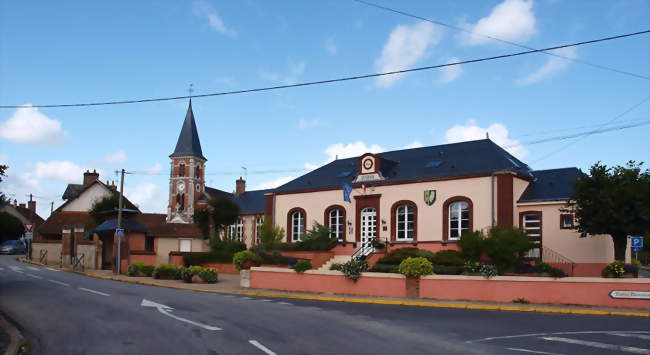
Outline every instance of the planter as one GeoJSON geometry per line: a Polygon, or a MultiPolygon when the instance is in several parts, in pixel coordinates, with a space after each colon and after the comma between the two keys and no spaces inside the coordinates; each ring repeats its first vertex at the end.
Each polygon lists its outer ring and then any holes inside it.
{"type": "Polygon", "coordinates": [[[202,278],[198,275],[193,275],[191,279],[191,283],[205,283],[202,278]]]}
{"type": "Polygon", "coordinates": [[[420,278],[408,277],[406,277],[406,297],[409,298],[419,298],[420,284],[420,278]]]}

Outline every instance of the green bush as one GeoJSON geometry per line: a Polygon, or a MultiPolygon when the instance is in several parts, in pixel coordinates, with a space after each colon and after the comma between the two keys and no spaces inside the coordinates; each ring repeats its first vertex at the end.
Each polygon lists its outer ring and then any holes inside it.
{"type": "Polygon", "coordinates": [[[274,247],[284,239],[285,232],[281,227],[272,225],[271,221],[265,220],[260,229],[260,242],[259,246],[264,250],[269,250],[274,249],[274,247]]]}
{"type": "Polygon", "coordinates": [[[398,273],[398,271],[399,265],[377,263],[368,271],[373,272],[394,273],[398,273]]]}
{"type": "Polygon", "coordinates": [[[445,275],[458,275],[462,274],[465,269],[464,265],[445,265],[437,264],[433,265],[434,274],[445,275]]]}
{"type": "Polygon", "coordinates": [[[423,257],[427,259],[433,263],[435,259],[436,254],[429,251],[420,249],[413,247],[407,247],[403,248],[400,248],[392,251],[380,259],[377,263],[383,264],[398,265],[404,260],[410,258],[419,257],[423,257]]]}
{"type": "Polygon", "coordinates": [[[460,252],[455,250],[443,250],[436,253],[432,261],[432,263],[440,265],[455,266],[460,266],[464,265],[464,260],[460,252]]]}
{"type": "Polygon", "coordinates": [[[152,276],[156,279],[177,279],[177,280],[181,278],[181,274],[184,268],[177,265],[171,264],[160,264],[154,268],[152,276]]]}
{"type": "Polygon", "coordinates": [[[315,222],[314,227],[303,236],[300,241],[295,243],[293,250],[308,251],[328,251],[337,245],[338,241],[335,237],[331,237],[330,229],[320,224],[315,222]]]}
{"type": "Polygon", "coordinates": [[[145,263],[140,261],[137,261],[133,263],[129,265],[128,265],[126,274],[131,277],[136,276],[140,273],[144,274],[146,276],[151,277],[154,269],[154,266],[146,264],[145,263]]]}
{"type": "Polygon", "coordinates": [[[187,283],[191,283],[193,276],[197,275],[206,283],[216,283],[218,279],[218,274],[216,270],[212,268],[205,267],[199,266],[190,266],[190,267],[182,269],[180,273],[182,277],[180,277],[183,281],[187,283]]]}
{"type": "Polygon", "coordinates": [[[255,266],[259,266],[262,262],[262,258],[258,255],[251,251],[245,250],[235,253],[233,257],[233,265],[239,270],[249,268],[244,264],[251,263],[255,266]]]}
{"type": "Polygon", "coordinates": [[[421,257],[416,257],[414,258],[409,258],[401,262],[398,269],[399,273],[400,273],[408,277],[419,277],[433,274],[433,266],[431,262],[425,258],[421,257]]]}
{"type": "Polygon", "coordinates": [[[481,255],[485,250],[485,237],[481,231],[475,231],[473,232],[466,232],[462,234],[458,243],[458,244],[462,251],[461,253],[462,257],[466,260],[477,262],[480,260],[481,255]]]}
{"type": "Polygon", "coordinates": [[[213,238],[211,241],[211,250],[218,253],[220,252],[226,255],[233,255],[238,252],[243,251],[247,249],[246,244],[242,242],[233,240],[222,240],[218,238],[213,238]]]}
{"type": "Polygon", "coordinates": [[[361,273],[367,271],[369,267],[368,263],[364,260],[353,259],[348,262],[341,264],[340,271],[343,272],[346,277],[354,282],[356,282],[361,275],[361,273]]]}
{"type": "Polygon", "coordinates": [[[513,269],[518,260],[520,260],[524,253],[531,249],[533,246],[527,234],[520,229],[510,228],[499,228],[495,227],[490,229],[488,236],[485,240],[485,249],[492,262],[496,267],[498,272],[502,273],[510,269],[513,269]]]}
{"type": "Polygon", "coordinates": [[[312,269],[312,265],[310,261],[302,261],[298,262],[291,268],[298,273],[303,273],[308,270],[310,270],[312,269]]]}
{"type": "Polygon", "coordinates": [[[136,276],[139,270],[139,266],[135,263],[131,263],[133,264],[128,265],[126,275],[130,277],[132,277],[136,276]]]}
{"type": "Polygon", "coordinates": [[[478,262],[469,260],[470,261],[466,261],[464,265],[464,270],[469,273],[476,273],[480,272],[480,265],[478,262]]]}
{"type": "Polygon", "coordinates": [[[338,271],[342,270],[341,269],[342,264],[338,263],[332,263],[330,266],[329,270],[338,271]]]}
{"type": "Polygon", "coordinates": [[[284,256],[278,251],[274,251],[270,254],[265,252],[257,252],[256,250],[256,254],[260,256],[262,260],[262,264],[288,265],[291,258],[284,256]]]}

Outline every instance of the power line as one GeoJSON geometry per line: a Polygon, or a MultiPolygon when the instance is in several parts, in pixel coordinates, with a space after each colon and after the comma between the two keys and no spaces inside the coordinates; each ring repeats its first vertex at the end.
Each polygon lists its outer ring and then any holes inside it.
{"type": "MultiPolygon", "coordinates": [[[[278,169],[260,170],[256,170],[248,171],[248,174],[261,175],[265,174],[286,173],[301,172],[305,170],[304,168],[300,169],[278,169]]],[[[241,175],[241,171],[214,171],[212,172],[207,172],[204,174],[205,176],[228,175],[241,175]]],[[[169,172],[149,172],[141,170],[139,171],[128,171],[127,174],[144,175],[156,175],[160,176],[165,175],[169,175],[169,172]]]]}
{"type": "MultiPolygon", "coordinates": [[[[590,40],[540,49],[535,49],[519,52],[455,62],[414,68],[394,71],[330,79],[293,84],[222,92],[196,95],[191,96],[194,99],[198,98],[249,93],[317,85],[348,81],[363,79],[435,69],[459,65],[475,63],[507,58],[520,56],[535,53],[602,42],[646,34],[650,33],[650,29],[636,32],[618,35],[590,40]]],[[[1,105],[0,109],[10,109],[30,107],[40,108],[71,107],[99,106],[106,105],[129,104],[188,99],[190,96],[177,96],[173,97],[144,99],[116,101],[111,101],[88,103],[60,104],[55,104],[33,105],[29,106],[21,105],[1,105]]]]}
{"type": "MultiPolygon", "coordinates": [[[[457,26],[452,25],[435,20],[430,19],[413,14],[391,8],[374,3],[362,0],[351,0],[353,1],[368,6],[395,13],[435,24],[444,27],[486,38],[521,48],[530,50],[534,50],[536,49],[519,43],[506,40],[486,34],[476,33],[473,31],[457,26]]],[[[645,76],[597,64],[551,52],[544,50],[538,52],[552,56],[561,58],[600,69],[614,72],[625,75],[647,80],[650,80],[650,77],[645,76]]]]}
{"type": "Polygon", "coordinates": [[[577,143],[583,139],[593,134],[598,133],[599,129],[619,119],[643,104],[649,100],[650,100],[650,95],[629,108],[620,114],[616,116],[610,120],[603,123],[600,128],[580,136],[575,140],[545,155],[538,159],[534,160],[531,164],[538,162],[547,158],[577,143]]]}

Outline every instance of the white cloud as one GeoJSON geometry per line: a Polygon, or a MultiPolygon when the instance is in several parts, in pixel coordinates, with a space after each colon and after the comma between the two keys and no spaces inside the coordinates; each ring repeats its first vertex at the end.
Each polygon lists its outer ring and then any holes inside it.
{"type": "MultiPolygon", "coordinates": [[[[517,83],[521,85],[530,85],[554,76],[566,68],[571,62],[567,59],[559,57],[551,56],[545,64],[532,73],[529,74],[522,78],[516,80],[517,83]]],[[[577,56],[575,49],[572,47],[566,47],[551,52],[568,58],[575,59],[577,56]]]]}
{"type": "Polygon", "coordinates": [[[61,143],[67,134],[62,128],[61,122],[48,117],[29,104],[17,109],[11,117],[7,121],[0,123],[0,137],[15,143],[30,143],[53,144],[61,143]]]}
{"type": "Polygon", "coordinates": [[[107,153],[104,157],[104,161],[107,163],[112,164],[122,163],[126,161],[127,160],[127,156],[125,152],[124,151],[120,149],[119,151],[107,153]]]}
{"type": "MultiPolygon", "coordinates": [[[[449,83],[455,80],[462,75],[463,71],[462,67],[459,65],[452,65],[454,66],[449,66],[441,68],[440,83],[445,84],[449,83]]],[[[451,57],[447,62],[447,64],[452,63],[458,62],[461,60],[456,57],[451,57]]]]}
{"type": "Polygon", "coordinates": [[[384,148],[376,144],[368,145],[362,141],[357,141],[357,142],[344,145],[340,143],[332,145],[325,149],[325,152],[328,156],[327,162],[330,162],[336,159],[341,159],[359,156],[365,153],[378,153],[386,150],[384,148]]]}
{"type": "Polygon", "coordinates": [[[167,202],[168,196],[164,193],[159,192],[162,190],[158,185],[147,182],[136,185],[125,185],[125,196],[139,208],[142,212],[164,212],[166,209],[168,201],[167,202]]]}
{"type": "Polygon", "coordinates": [[[318,119],[314,119],[310,120],[300,119],[299,122],[299,128],[304,130],[305,129],[309,129],[324,126],[325,124],[326,123],[318,119]]]}
{"type": "Polygon", "coordinates": [[[313,164],[308,162],[304,164],[304,168],[309,171],[314,170],[320,167],[319,165],[313,164]]]}
{"type": "Polygon", "coordinates": [[[419,148],[424,147],[424,144],[417,140],[416,140],[401,148],[402,149],[408,149],[419,148]]]}
{"type": "Polygon", "coordinates": [[[484,36],[490,36],[504,40],[522,42],[526,41],[536,33],[536,22],[535,15],[532,9],[533,4],[533,0],[505,0],[492,9],[491,13],[488,16],[481,19],[475,24],[468,26],[473,33],[462,36],[466,44],[473,45],[481,45],[494,41],[484,36]]]}
{"type": "Polygon", "coordinates": [[[519,158],[524,158],[528,153],[526,149],[516,140],[509,138],[509,133],[506,127],[499,123],[492,124],[486,128],[478,126],[475,121],[471,120],[465,125],[455,125],[448,129],[445,134],[445,139],[446,143],[452,143],[475,140],[484,139],[486,138],[486,133],[488,133],[491,140],[502,147],[510,153],[519,158]]]}
{"type": "Polygon", "coordinates": [[[270,189],[278,187],[296,178],[297,177],[290,176],[286,176],[288,177],[281,177],[274,180],[262,182],[254,187],[253,186],[253,190],[270,189]]]}
{"type": "Polygon", "coordinates": [[[83,178],[83,174],[84,170],[79,166],[69,161],[51,161],[49,162],[38,162],[34,164],[32,170],[21,175],[22,180],[30,186],[37,186],[41,180],[47,180],[65,183],[80,183],[83,178]]]}
{"type": "MultiPolygon", "coordinates": [[[[399,25],[394,28],[383,48],[381,55],[375,62],[375,67],[378,72],[386,72],[403,70],[408,68],[425,56],[429,47],[439,42],[442,36],[440,31],[431,23],[422,21],[412,25],[399,25]]],[[[403,76],[400,74],[382,76],[377,79],[376,84],[381,87],[389,87],[395,84],[403,76]]]]}
{"type": "Polygon", "coordinates": [[[300,77],[304,74],[306,66],[305,62],[299,61],[300,62],[291,63],[287,72],[283,74],[277,72],[267,71],[260,71],[260,76],[265,80],[279,84],[284,85],[290,85],[295,84],[300,77]]]}
{"type": "Polygon", "coordinates": [[[219,15],[214,7],[210,4],[205,1],[195,1],[193,6],[194,14],[200,17],[207,19],[209,26],[215,30],[220,33],[234,38],[237,34],[237,32],[230,28],[226,26],[224,22],[219,15]]]}
{"type": "Polygon", "coordinates": [[[152,175],[160,173],[162,171],[162,167],[161,164],[157,163],[155,165],[149,168],[145,169],[144,168],[144,173],[147,174],[152,174],[152,175]]]}
{"type": "Polygon", "coordinates": [[[338,48],[333,37],[330,37],[325,40],[325,47],[327,51],[329,54],[334,55],[338,54],[338,48]]]}

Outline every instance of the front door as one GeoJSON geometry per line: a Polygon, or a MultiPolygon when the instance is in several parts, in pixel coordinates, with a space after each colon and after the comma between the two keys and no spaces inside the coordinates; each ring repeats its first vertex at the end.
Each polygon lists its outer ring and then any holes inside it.
{"type": "Polygon", "coordinates": [[[366,255],[370,254],[373,250],[372,244],[372,240],[376,235],[376,211],[373,207],[364,208],[361,212],[361,242],[363,250],[362,254],[366,255]]]}

